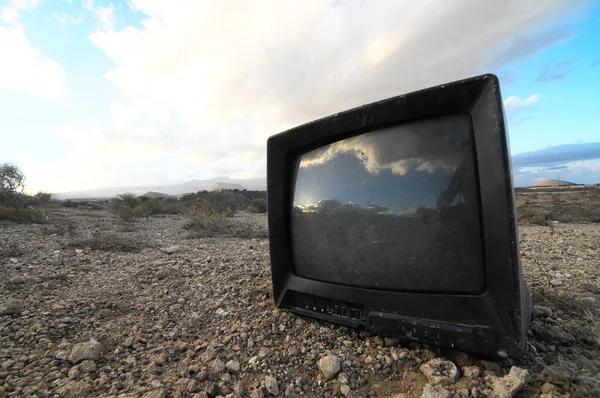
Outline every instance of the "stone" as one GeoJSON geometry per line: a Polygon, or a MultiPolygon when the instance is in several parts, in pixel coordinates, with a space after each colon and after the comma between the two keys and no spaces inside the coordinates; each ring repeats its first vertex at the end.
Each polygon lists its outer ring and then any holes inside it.
{"type": "Polygon", "coordinates": [[[213,363],[211,369],[211,373],[216,376],[219,375],[224,372],[226,368],[226,364],[220,359],[217,358],[213,363]]]}
{"type": "Polygon", "coordinates": [[[475,366],[464,366],[462,369],[463,376],[470,379],[475,379],[479,377],[481,373],[479,367],[475,366]]]}
{"type": "Polygon", "coordinates": [[[499,378],[493,378],[492,385],[493,393],[499,398],[509,398],[515,395],[527,382],[529,378],[529,374],[527,370],[514,366],[512,366],[509,372],[506,376],[499,378]]]}
{"type": "Polygon", "coordinates": [[[162,249],[163,252],[170,255],[176,253],[178,250],[179,252],[180,247],[176,245],[172,246],[170,246],[162,249]]]}
{"type": "Polygon", "coordinates": [[[348,385],[344,384],[343,383],[340,387],[340,391],[345,397],[350,398],[356,398],[357,396],[357,395],[348,385]]]}
{"type": "Polygon", "coordinates": [[[483,360],[481,360],[480,363],[486,370],[495,371],[499,371],[501,368],[499,364],[495,362],[483,360]]]}
{"type": "Polygon", "coordinates": [[[91,386],[85,382],[73,381],[69,381],[66,383],[57,390],[57,394],[64,398],[74,398],[87,397],[91,390],[91,386]]]}
{"type": "Polygon", "coordinates": [[[226,370],[230,373],[239,373],[241,369],[239,362],[231,360],[229,361],[228,361],[226,365],[225,364],[226,370]]]}
{"type": "Polygon", "coordinates": [[[399,342],[399,339],[395,338],[384,337],[384,346],[387,347],[393,347],[398,346],[399,342]]]}
{"type": "Polygon", "coordinates": [[[78,364],[84,360],[98,360],[103,350],[103,345],[94,339],[92,339],[86,342],[75,344],[72,348],[68,358],[69,361],[74,364],[78,364]]]}
{"type": "Polygon", "coordinates": [[[539,305],[535,305],[534,308],[534,317],[538,317],[551,318],[553,314],[552,309],[548,307],[539,305]]]}
{"type": "Polygon", "coordinates": [[[17,275],[9,279],[9,281],[8,281],[10,285],[16,285],[25,284],[28,280],[25,276],[21,275],[17,275]]]}
{"type": "Polygon", "coordinates": [[[279,395],[279,384],[277,380],[274,376],[269,376],[265,377],[264,384],[266,389],[268,393],[275,396],[279,395]]]}
{"type": "Polygon", "coordinates": [[[253,390],[251,394],[250,393],[250,398],[264,398],[265,396],[264,391],[262,388],[258,388],[258,389],[253,390]]]}
{"type": "Polygon", "coordinates": [[[430,384],[435,385],[446,385],[453,384],[459,379],[459,373],[457,367],[453,362],[441,359],[442,358],[435,358],[420,366],[420,370],[427,378],[430,384]]]}
{"type": "Polygon", "coordinates": [[[89,373],[94,372],[97,370],[97,366],[95,362],[92,360],[83,360],[79,365],[79,367],[82,373],[89,373]]]}
{"type": "Polygon", "coordinates": [[[158,389],[150,391],[149,391],[145,393],[142,397],[143,398],[166,398],[166,394],[164,389],[158,389]]]}
{"type": "Polygon", "coordinates": [[[452,396],[450,392],[443,387],[438,385],[426,384],[421,395],[421,398],[449,398],[452,396]]]}
{"type": "Polygon", "coordinates": [[[334,355],[328,355],[321,358],[318,362],[318,367],[321,372],[326,379],[326,380],[330,380],[336,377],[339,372],[340,372],[341,368],[341,363],[338,357],[334,355]]]}
{"type": "Polygon", "coordinates": [[[79,366],[76,365],[71,368],[68,373],[68,378],[73,380],[75,379],[79,379],[81,375],[81,372],[79,366]]]}
{"type": "Polygon", "coordinates": [[[190,393],[196,393],[200,391],[199,383],[197,380],[193,379],[187,384],[187,391],[190,393]]]}
{"type": "Polygon", "coordinates": [[[22,313],[24,309],[24,304],[22,300],[12,300],[7,303],[4,307],[0,309],[0,315],[18,315],[22,313]]]}

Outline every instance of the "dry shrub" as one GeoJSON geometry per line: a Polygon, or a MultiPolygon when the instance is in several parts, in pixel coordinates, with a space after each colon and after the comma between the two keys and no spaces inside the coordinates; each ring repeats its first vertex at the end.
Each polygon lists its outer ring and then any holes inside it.
{"type": "Polygon", "coordinates": [[[131,194],[123,194],[112,200],[111,205],[112,210],[125,222],[132,222],[140,218],[145,218],[153,215],[166,214],[177,214],[182,213],[184,209],[184,205],[174,198],[161,199],[157,198],[137,197],[131,194]]]}
{"type": "Polygon", "coordinates": [[[90,237],[73,241],[69,243],[69,247],[79,248],[84,249],[88,248],[92,250],[122,252],[140,252],[144,247],[142,243],[129,238],[109,233],[98,231],[93,231],[90,237]]]}
{"type": "Polygon", "coordinates": [[[226,235],[231,233],[230,220],[231,215],[228,209],[223,207],[212,206],[208,201],[199,201],[193,205],[189,212],[189,221],[186,223],[185,228],[191,230],[195,235],[199,236],[210,237],[220,235],[226,235]]]}
{"type": "Polygon", "coordinates": [[[267,202],[266,200],[261,198],[256,198],[258,199],[253,199],[248,207],[248,210],[253,213],[266,213],[267,211],[267,202]]]}
{"type": "Polygon", "coordinates": [[[41,211],[32,207],[23,208],[17,207],[9,207],[0,205],[0,220],[5,220],[20,223],[25,223],[44,224],[48,222],[48,217],[41,211]]]}

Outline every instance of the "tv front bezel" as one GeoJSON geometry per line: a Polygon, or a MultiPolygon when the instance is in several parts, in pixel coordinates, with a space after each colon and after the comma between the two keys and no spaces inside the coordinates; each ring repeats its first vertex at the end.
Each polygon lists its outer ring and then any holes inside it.
{"type": "MultiPolygon", "coordinates": [[[[512,172],[504,110],[498,78],[493,73],[479,76],[410,93],[362,106],[299,126],[269,138],[267,144],[267,177],[268,215],[273,295],[276,306],[330,321],[355,326],[363,326],[375,332],[388,334],[396,316],[427,324],[431,322],[465,329],[474,328],[494,341],[466,349],[488,356],[515,356],[524,349],[531,305],[528,289],[523,277],[520,262],[512,172]],[[294,274],[290,225],[296,169],[300,155],[322,146],[370,131],[414,121],[462,113],[468,114],[472,121],[479,190],[486,287],[482,294],[443,294],[388,291],[348,286],[303,278],[294,274]],[[350,320],[307,311],[287,305],[293,295],[298,293],[344,303],[355,303],[365,308],[365,320],[350,320]],[[379,318],[392,319],[381,323],[379,318]]],[[[439,344],[453,346],[450,338],[447,344],[439,344]]]]}

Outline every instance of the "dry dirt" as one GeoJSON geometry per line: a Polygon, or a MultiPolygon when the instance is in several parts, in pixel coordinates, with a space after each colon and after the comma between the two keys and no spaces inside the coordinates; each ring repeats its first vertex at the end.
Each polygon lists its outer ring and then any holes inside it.
{"type": "MultiPolygon", "coordinates": [[[[545,396],[592,396],[599,393],[600,345],[592,319],[600,320],[600,224],[557,224],[520,227],[523,270],[536,299],[535,318],[529,334],[528,351],[522,358],[492,361],[412,343],[405,343],[298,316],[275,309],[270,294],[270,269],[267,239],[211,238],[191,238],[183,227],[186,219],[180,215],[154,217],[138,221],[133,228],[124,226],[110,212],[65,208],[49,211],[50,225],[0,224],[0,396],[51,396],[194,397],[221,396],[410,397],[545,396]]],[[[266,229],[266,215],[243,215],[253,219],[266,229]]]]}

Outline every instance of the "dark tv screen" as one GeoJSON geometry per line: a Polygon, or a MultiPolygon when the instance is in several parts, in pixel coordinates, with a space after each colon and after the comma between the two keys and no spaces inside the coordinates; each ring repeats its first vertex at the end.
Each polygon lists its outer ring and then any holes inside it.
{"type": "Polygon", "coordinates": [[[480,205],[473,128],[469,114],[456,114],[447,116],[419,120],[379,129],[338,141],[301,155],[297,165],[291,221],[292,271],[300,277],[332,283],[372,289],[436,293],[477,294],[485,291],[485,272],[480,205]]]}

